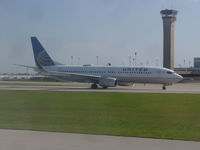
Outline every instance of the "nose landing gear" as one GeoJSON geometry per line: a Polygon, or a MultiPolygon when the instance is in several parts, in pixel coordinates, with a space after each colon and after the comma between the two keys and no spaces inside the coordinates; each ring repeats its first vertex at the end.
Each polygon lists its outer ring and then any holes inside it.
{"type": "Polygon", "coordinates": [[[162,87],[163,90],[166,90],[166,86],[164,84],[162,87]]]}

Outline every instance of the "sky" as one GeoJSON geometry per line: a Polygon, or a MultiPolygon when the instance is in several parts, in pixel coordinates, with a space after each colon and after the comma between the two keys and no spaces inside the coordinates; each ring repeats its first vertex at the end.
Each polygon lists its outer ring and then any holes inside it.
{"type": "Polygon", "coordinates": [[[35,65],[30,39],[31,36],[36,36],[53,59],[67,65],[97,64],[97,55],[98,57],[98,65],[105,65],[109,62],[113,65],[129,65],[129,59],[131,55],[131,60],[135,59],[135,52],[137,53],[135,62],[139,65],[149,65],[153,66],[157,65],[162,66],[163,56],[163,35],[162,22],[160,10],[165,9],[174,9],[178,10],[177,20],[175,24],[175,66],[188,66],[193,64],[193,57],[200,57],[200,0],[0,0],[0,18],[1,22],[0,27],[0,73],[6,73],[25,72],[25,69],[14,66],[13,64],[21,64],[33,66],[35,65]],[[73,56],[73,61],[70,57],[73,56]]]}

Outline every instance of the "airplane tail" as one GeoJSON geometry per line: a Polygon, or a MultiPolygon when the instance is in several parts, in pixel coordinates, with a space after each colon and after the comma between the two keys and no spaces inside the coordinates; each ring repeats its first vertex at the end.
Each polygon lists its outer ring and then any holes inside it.
{"type": "Polygon", "coordinates": [[[56,64],[54,62],[43,47],[40,43],[36,37],[31,37],[31,41],[34,55],[34,57],[36,65],[39,69],[43,69],[43,66],[51,66],[56,64]]]}

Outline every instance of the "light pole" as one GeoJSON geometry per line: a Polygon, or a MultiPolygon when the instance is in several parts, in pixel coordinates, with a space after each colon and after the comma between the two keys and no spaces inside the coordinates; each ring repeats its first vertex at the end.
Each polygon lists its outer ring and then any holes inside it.
{"type": "Polygon", "coordinates": [[[96,56],[97,62],[97,66],[99,62],[99,56],[96,56]]]}
{"type": "Polygon", "coordinates": [[[135,67],[137,64],[137,52],[135,52],[135,67]]]}
{"type": "Polygon", "coordinates": [[[129,57],[129,66],[131,66],[131,54],[129,57]]]}
{"type": "Polygon", "coordinates": [[[184,67],[186,67],[185,64],[186,60],[184,58],[184,67]]]}
{"type": "Polygon", "coordinates": [[[131,59],[133,60],[133,66],[135,66],[135,58],[131,59]]]}
{"type": "Polygon", "coordinates": [[[191,61],[189,61],[189,69],[191,66],[191,61]]]}
{"type": "Polygon", "coordinates": [[[78,66],[80,63],[80,57],[78,57],[78,66]]]}
{"type": "Polygon", "coordinates": [[[158,66],[158,58],[156,58],[156,66],[158,66]]]}
{"type": "Polygon", "coordinates": [[[73,65],[73,56],[71,56],[71,65],[73,65]]]}
{"type": "Polygon", "coordinates": [[[149,61],[146,61],[146,65],[148,66],[149,65],[149,61]]]}

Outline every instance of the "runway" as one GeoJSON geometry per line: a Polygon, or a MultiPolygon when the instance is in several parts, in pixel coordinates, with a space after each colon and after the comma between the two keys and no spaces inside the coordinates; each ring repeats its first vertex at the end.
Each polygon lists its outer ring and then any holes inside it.
{"type": "Polygon", "coordinates": [[[106,89],[99,88],[97,89],[89,89],[90,85],[86,83],[70,83],[50,82],[24,82],[4,81],[0,81],[0,90],[38,90],[57,91],[78,91],[103,92],[121,92],[150,93],[185,93],[200,94],[200,83],[178,83],[171,86],[167,86],[167,90],[162,90],[162,85],[150,84],[145,85],[143,84],[136,84],[132,87],[125,87],[119,86],[106,89]]]}
{"type": "Polygon", "coordinates": [[[127,137],[111,136],[98,135],[76,134],[66,133],[44,132],[33,131],[17,130],[4,130],[0,129],[0,149],[5,150],[67,150],[65,149],[72,150],[123,150],[163,150],[197,150],[200,146],[200,142],[185,141],[171,140],[166,140],[142,138],[127,137]]]}

